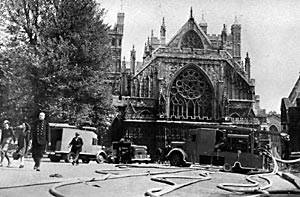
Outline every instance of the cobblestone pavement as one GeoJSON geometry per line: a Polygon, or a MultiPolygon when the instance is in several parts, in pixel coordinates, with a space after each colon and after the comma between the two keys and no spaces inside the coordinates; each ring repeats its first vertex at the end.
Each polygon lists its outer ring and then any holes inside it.
{"type": "MultiPolygon", "coordinates": [[[[168,191],[165,189],[170,189],[170,193],[166,192],[165,196],[223,196],[237,196],[231,192],[217,188],[217,185],[223,183],[248,183],[246,180],[246,175],[219,172],[216,168],[202,167],[196,169],[184,168],[173,168],[156,164],[150,164],[134,165],[128,168],[121,166],[117,167],[113,164],[97,164],[95,161],[88,164],[81,164],[77,166],[73,166],[69,163],[59,162],[61,163],[51,163],[48,159],[44,159],[41,166],[41,172],[33,171],[33,163],[32,159],[27,159],[24,168],[18,168],[18,161],[14,161],[11,168],[3,167],[0,168],[0,197],[11,197],[20,196],[24,197],[47,196],[53,196],[53,194],[64,196],[84,196],[88,197],[93,196],[145,196],[146,191],[156,191],[152,188],[164,188],[161,192],[168,191]],[[184,187],[173,190],[182,183],[184,187]],[[152,179],[156,178],[162,182],[153,181],[152,179]],[[169,181],[172,181],[175,185],[171,186],[169,181]],[[207,180],[207,172],[210,176],[207,180]],[[195,183],[189,185],[193,180],[195,183]],[[52,195],[49,191],[51,189],[52,195]]],[[[296,189],[291,183],[275,177],[273,180],[273,187],[281,187],[285,184],[285,189],[296,189]]],[[[267,185],[266,181],[259,180],[262,185],[267,185]]]]}

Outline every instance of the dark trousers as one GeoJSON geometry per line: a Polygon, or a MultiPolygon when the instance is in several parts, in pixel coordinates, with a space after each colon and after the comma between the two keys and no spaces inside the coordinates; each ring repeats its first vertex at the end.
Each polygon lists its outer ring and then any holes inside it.
{"type": "Polygon", "coordinates": [[[35,163],[35,167],[39,168],[41,163],[41,160],[43,156],[43,154],[45,150],[45,145],[43,145],[35,144],[34,146],[33,144],[32,151],[32,156],[35,163]]]}
{"type": "Polygon", "coordinates": [[[79,162],[79,154],[81,150],[79,149],[71,149],[71,153],[72,151],[75,155],[74,159],[74,163],[78,164],[79,162]]]}

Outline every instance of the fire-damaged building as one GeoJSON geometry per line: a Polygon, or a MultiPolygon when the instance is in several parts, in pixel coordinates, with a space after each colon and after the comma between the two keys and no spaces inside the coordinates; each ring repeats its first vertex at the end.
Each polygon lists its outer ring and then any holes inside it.
{"type": "Polygon", "coordinates": [[[120,94],[114,96],[113,104],[119,109],[119,113],[111,125],[111,137],[113,141],[126,138],[137,144],[144,144],[149,147],[150,153],[155,152],[154,148],[165,146],[166,140],[185,140],[185,132],[190,129],[202,127],[206,125],[217,125],[223,123],[232,124],[245,127],[257,128],[261,125],[253,109],[255,102],[255,81],[251,77],[251,65],[248,53],[242,59],[241,48],[241,27],[236,18],[228,33],[226,24],[221,29],[221,34],[208,34],[208,25],[204,20],[203,15],[200,23],[196,22],[191,9],[188,19],[173,37],[167,43],[166,32],[167,28],[163,18],[160,30],[159,37],[155,37],[153,31],[146,42],[142,62],[137,62],[134,46],[131,52],[129,67],[124,60],[121,67],[120,94]]]}

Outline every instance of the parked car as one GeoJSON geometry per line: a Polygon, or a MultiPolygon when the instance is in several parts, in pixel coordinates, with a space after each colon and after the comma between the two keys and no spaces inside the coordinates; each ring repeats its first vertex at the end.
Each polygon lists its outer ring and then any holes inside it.
{"type": "Polygon", "coordinates": [[[78,128],[72,125],[59,123],[50,123],[50,138],[51,146],[46,148],[46,153],[52,162],[58,162],[63,159],[66,162],[71,162],[74,157],[74,153],[70,152],[69,144],[72,139],[77,131],[80,135],[83,140],[83,145],[81,153],[80,151],[79,159],[81,159],[83,163],[89,163],[92,159],[98,163],[102,163],[107,159],[107,155],[103,149],[103,147],[98,145],[97,135],[95,132],[96,129],[92,127],[86,127],[78,128]]]}
{"type": "Polygon", "coordinates": [[[135,145],[130,142],[119,141],[117,142],[113,142],[112,145],[112,153],[110,157],[110,161],[114,163],[147,163],[151,162],[151,160],[150,156],[147,151],[147,146],[141,145],[135,145]]]}

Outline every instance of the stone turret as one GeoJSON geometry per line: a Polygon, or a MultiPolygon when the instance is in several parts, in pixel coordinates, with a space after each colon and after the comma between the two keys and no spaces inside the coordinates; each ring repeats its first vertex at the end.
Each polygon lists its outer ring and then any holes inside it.
{"type": "Polygon", "coordinates": [[[162,24],[160,30],[160,44],[161,46],[165,46],[166,44],[166,30],[165,21],[163,17],[162,24]]]}
{"type": "Polygon", "coordinates": [[[122,63],[121,78],[121,85],[120,89],[121,87],[120,93],[121,95],[125,95],[126,93],[126,64],[125,57],[124,55],[122,63]]]}
{"type": "Polygon", "coordinates": [[[135,66],[136,56],[136,52],[134,48],[134,44],[133,47],[131,51],[130,60],[130,70],[132,75],[136,74],[135,73],[135,66]]]}
{"type": "Polygon", "coordinates": [[[123,34],[124,30],[124,22],[125,14],[123,13],[118,13],[117,16],[117,26],[116,24],[117,28],[117,33],[119,34],[123,34]]]}
{"type": "Polygon", "coordinates": [[[202,18],[200,24],[199,25],[201,29],[202,29],[205,34],[207,34],[207,30],[208,26],[204,18],[204,14],[202,14],[202,18]]]}
{"type": "Polygon", "coordinates": [[[248,80],[250,80],[251,76],[251,68],[250,59],[247,51],[245,61],[245,69],[247,76],[248,80]]]}
{"type": "Polygon", "coordinates": [[[225,24],[223,25],[223,29],[221,33],[221,48],[226,50],[227,38],[227,28],[225,24]]]}
{"type": "Polygon", "coordinates": [[[231,26],[232,42],[232,54],[235,61],[240,62],[241,60],[241,24],[239,24],[236,16],[234,24],[231,26]]]}

